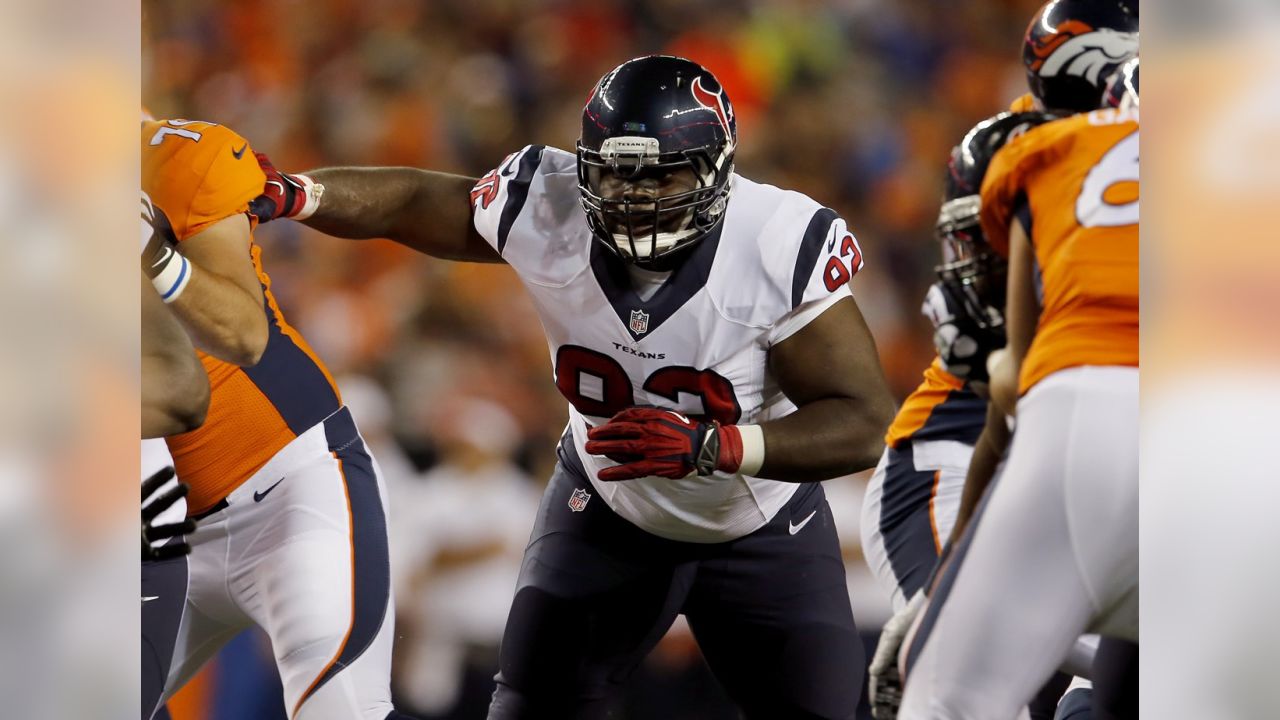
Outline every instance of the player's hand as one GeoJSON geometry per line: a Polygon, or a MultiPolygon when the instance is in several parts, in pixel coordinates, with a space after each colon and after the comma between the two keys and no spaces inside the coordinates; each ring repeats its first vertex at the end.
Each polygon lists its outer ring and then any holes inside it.
{"type": "Polygon", "coordinates": [[[693,420],[677,412],[651,407],[633,407],[617,413],[606,424],[590,429],[585,449],[593,455],[603,455],[622,464],[599,471],[598,478],[603,481],[625,480],[653,476],[679,479],[695,472],[702,477],[717,471],[736,472],[741,465],[743,452],[741,434],[735,426],[693,420]]]}
{"type": "Polygon", "coordinates": [[[255,156],[266,177],[263,193],[249,203],[249,210],[262,224],[281,217],[299,220],[307,218],[317,209],[325,187],[314,182],[308,176],[287,174],[276,169],[269,158],[263,153],[255,152],[255,156]]]}
{"type": "Polygon", "coordinates": [[[987,383],[986,356],[997,347],[1003,345],[1002,333],[981,327],[966,311],[962,302],[947,285],[936,281],[928,290],[920,311],[931,321],[935,329],[932,339],[944,370],[961,379],[983,384],[987,383]]]}
{"type": "Polygon", "coordinates": [[[182,522],[160,525],[153,525],[153,521],[164,511],[172,506],[189,492],[189,486],[180,482],[173,488],[157,496],[148,503],[148,499],[175,476],[173,467],[165,467],[152,475],[142,483],[142,527],[141,540],[143,561],[159,561],[182,556],[190,553],[190,546],[180,537],[195,530],[195,522],[189,519],[182,522]],[[156,541],[177,538],[163,545],[155,546],[156,541]]]}
{"type": "Polygon", "coordinates": [[[896,613],[884,626],[868,671],[868,698],[875,720],[895,720],[902,701],[904,683],[899,666],[899,657],[906,634],[925,603],[924,592],[917,592],[904,608],[896,613]]]}

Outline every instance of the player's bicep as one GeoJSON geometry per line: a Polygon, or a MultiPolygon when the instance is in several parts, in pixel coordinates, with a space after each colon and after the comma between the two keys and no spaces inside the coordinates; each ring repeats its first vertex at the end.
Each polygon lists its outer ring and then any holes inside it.
{"type": "Polygon", "coordinates": [[[768,359],[769,368],[783,393],[798,406],[825,398],[851,398],[876,403],[891,401],[873,338],[853,297],[842,297],[819,315],[785,339],[770,348],[768,359]]]}
{"type": "Polygon", "coordinates": [[[262,299],[262,289],[250,253],[251,242],[249,218],[244,214],[236,214],[213,223],[180,243],[179,250],[198,270],[217,275],[231,282],[261,305],[262,299]]]}
{"type": "Polygon", "coordinates": [[[428,173],[415,191],[409,205],[409,210],[401,217],[401,227],[395,236],[406,239],[402,244],[435,257],[451,260],[494,263],[504,262],[494,247],[477,229],[472,217],[472,199],[477,182],[476,178],[438,173],[428,173]]]}

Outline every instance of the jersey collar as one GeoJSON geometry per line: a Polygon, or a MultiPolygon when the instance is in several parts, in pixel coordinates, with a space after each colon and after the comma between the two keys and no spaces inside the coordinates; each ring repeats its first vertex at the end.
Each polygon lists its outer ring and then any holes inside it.
{"type": "Polygon", "coordinates": [[[685,261],[677,266],[665,283],[645,302],[631,287],[631,280],[623,261],[596,242],[591,243],[591,267],[599,286],[610,303],[622,324],[637,342],[653,333],[659,326],[692,298],[706,283],[715,258],[724,224],[722,220],[713,231],[699,241],[685,261]],[[643,322],[633,321],[635,312],[643,316],[643,322]]]}

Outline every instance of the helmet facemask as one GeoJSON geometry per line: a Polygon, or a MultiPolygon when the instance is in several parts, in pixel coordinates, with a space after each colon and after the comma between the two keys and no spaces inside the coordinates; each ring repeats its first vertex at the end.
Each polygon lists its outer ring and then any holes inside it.
{"type": "Polygon", "coordinates": [[[582,203],[594,236],[623,258],[643,267],[684,248],[709,234],[723,218],[730,189],[733,147],[725,143],[714,157],[712,148],[702,147],[662,153],[657,138],[634,136],[619,136],[606,139],[598,150],[578,144],[578,177],[582,203]]]}
{"type": "Polygon", "coordinates": [[[999,344],[1003,345],[1004,329],[1003,309],[1007,292],[1007,261],[996,253],[984,240],[979,218],[981,196],[974,194],[947,201],[940,210],[936,228],[937,237],[942,247],[943,263],[936,268],[939,279],[960,300],[965,312],[980,329],[999,336],[999,344]]]}

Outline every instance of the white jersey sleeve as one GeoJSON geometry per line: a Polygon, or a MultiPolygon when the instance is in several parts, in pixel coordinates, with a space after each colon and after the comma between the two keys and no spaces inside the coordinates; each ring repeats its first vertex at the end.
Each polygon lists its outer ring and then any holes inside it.
{"type": "Polygon", "coordinates": [[[591,247],[590,234],[582,207],[578,188],[575,155],[555,148],[532,144],[509,156],[476,184],[471,193],[474,225],[478,232],[502,257],[526,285],[561,286],[585,268],[591,247]]]}
{"type": "Polygon", "coordinates": [[[540,145],[529,145],[509,155],[496,167],[479,180],[470,193],[473,212],[473,222],[480,235],[500,254],[504,252],[513,226],[525,207],[535,176],[539,174],[545,147],[540,145]]]}
{"type": "Polygon", "coordinates": [[[860,245],[844,220],[829,208],[821,208],[812,217],[806,228],[797,253],[791,278],[791,302],[793,309],[816,300],[820,300],[848,285],[853,276],[862,269],[864,262],[860,245]]]}
{"type": "Polygon", "coordinates": [[[762,236],[762,240],[768,244],[762,251],[765,267],[772,283],[784,297],[783,313],[772,322],[767,341],[770,346],[785,340],[824,312],[839,299],[850,296],[850,281],[864,265],[863,254],[857,241],[844,220],[833,211],[797,194],[791,194],[804,202],[790,202],[777,214],[787,221],[779,237],[762,236]]]}

